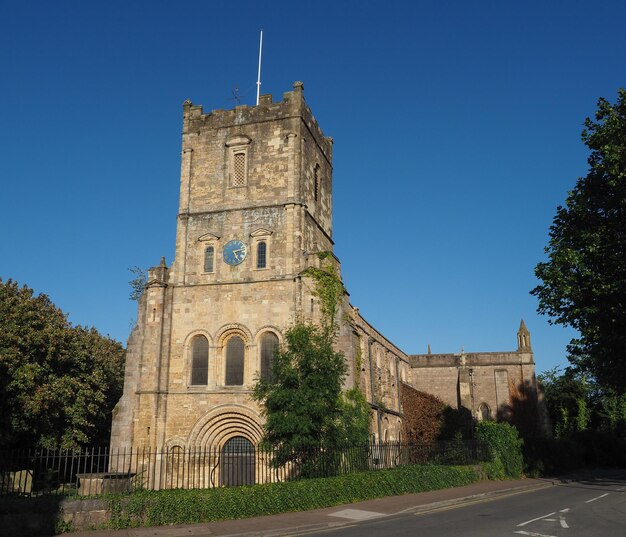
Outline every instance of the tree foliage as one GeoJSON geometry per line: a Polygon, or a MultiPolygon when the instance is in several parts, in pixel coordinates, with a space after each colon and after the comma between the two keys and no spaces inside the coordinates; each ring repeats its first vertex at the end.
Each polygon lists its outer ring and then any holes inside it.
{"type": "Polygon", "coordinates": [[[327,255],[321,255],[322,267],[307,271],[305,275],[310,276],[315,283],[314,295],[320,298],[322,317],[320,325],[297,322],[285,332],[285,340],[274,356],[271,379],[258,379],[252,397],[261,404],[265,418],[264,443],[278,451],[272,463],[278,466],[291,462],[296,462],[303,466],[316,462],[312,460],[321,452],[331,452],[339,447],[363,444],[368,440],[370,416],[370,407],[358,387],[342,392],[343,381],[348,371],[344,355],[334,349],[338,305],[344,294],[343,286],[333,267],[326,261],[327,255]]]}
{"type": "Polygon", "coordinates": [[[112,408],[121,394],[123,382],[124,350],[118,342],[102,336],[93,328],[73,327],[67,320],[66,315],[43,294],[35,296],[32,290],[9,279],[6,283],[0,280],[0,448],[29,446],[75,448],[91,444],[108,442],[112,408]]]}
{"type": "Polygon", "coordinates": [[[332,340],[323,329],[314,325],[297,323],[285,333],[285,342],[277,352],[272,365],[272,380],[260,379],[255,386],[253,397],[262,404],[265,421],[264,443],[276,450],[275,465],[281,466],[288,462],[305,463],[322,450],[331,450],[346,446],[362,445],[367,442],[370,416],[370,408],[359,389],[355,388],[342,393],[342,382],[346,372],[346,363],[343,354],[333,349],[332,340]]]}
{"type": "Polygon", "coordinates": [[[601,386],[572,368],[568,368],[562,372],[556,368],[538,375],[542,386],[555,438],[569,438],[579,433],[590,430],[600,431],[617,435],[622,437],[626,436],[626,395],[619,395],[612,389],[601,386]]]}
{"type": "Polygon", "coordinates": [[[130,300],[138,301],[141,297],[144,291],[147,282],[148,276],[148,270],[142,268],[138,266],[133,267],[128,269],[135,277],[128,282],[131,288],[131,291],[129,295],[130,300]]]}
{"type": "Polygon", "coordinates": [[[582,138],[590,150],[588,175],[579,180],[566,199],[565,206],[559,206],[549,233],[550,240],[546,250],[549,260],[538,264],[535,271],[537,276],[543,283],[530,292],[539,298],[538,312],[551,316],[551,322],[571,326],[581,334],[568,345],[569,360],[581,370],[591,373],[601,384],[612,387],[622,393],[626,391],[626,90],[620,89],[616,105],[600,98],[594,120],[587,118],[582,138]]]}

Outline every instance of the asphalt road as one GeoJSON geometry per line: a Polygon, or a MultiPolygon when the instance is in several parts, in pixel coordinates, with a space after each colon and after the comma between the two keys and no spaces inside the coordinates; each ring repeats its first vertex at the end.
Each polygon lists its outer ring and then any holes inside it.
{"type": "Polygon", "coordinates": [[[511,494],[494,499],[472,501],[459,505],[421,513],[410,512],[400,515],[362,522],[330,530],[308,534],[344,537],[374,536],[379,537],[513,537],[521,536],[536,537],[626,537],[626,471],[617,471],[592,480],[572,482],[529,492],[511,494]]]}

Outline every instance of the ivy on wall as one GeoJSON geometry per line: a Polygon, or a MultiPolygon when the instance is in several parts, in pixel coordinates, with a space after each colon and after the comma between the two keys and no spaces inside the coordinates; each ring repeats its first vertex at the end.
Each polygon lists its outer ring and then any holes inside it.
{"type": "Polygon", "coordinates": [[[322,316],[321,326],[330,334],[334,334],[336,327],[336,319],[340,302],[346,292],[345,288],[339,276],[335,267],[330,260],[332,253],[324,251],[317,254],[320,261],[320,267],[308,267],[302,274],[311,277],[314,283],[313,295],[319,299],[322,316]]]}

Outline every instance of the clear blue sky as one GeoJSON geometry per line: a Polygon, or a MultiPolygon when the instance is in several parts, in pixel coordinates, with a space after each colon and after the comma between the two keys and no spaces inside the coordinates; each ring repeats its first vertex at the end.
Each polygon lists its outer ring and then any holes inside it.
{"type": "Polygon", "coordinates": [[[566,364],[565,345],[574,333],[549,323],[536,313],[534,265],[543,258],[551,219],[578,177],[587,174],[587,152],[579,137],[585,117],[593,114],[600,95],[614,101],[619,87],[626,85],[626,2],[514,2],[510,1],[396,2],[248,2],[14,1],[0,0],[0,226],[0,274],[45,293],[78,324],[91,326],[124,342],[137,309],[128,298],[129,267],[155,265],[164,254],[169,264],[173,257],[178,194],[182,102],[188,98],[208,110],[233,107],[232,88],[239,87],[244,104],[254,104],[259,28],[264,28],[263,93],[272,93],[277,101],[296,79],[305,82],[305,96],[326,135],[334,137],[334,239],[351,299],[370,322],[408,353],[445,352],[514,350],[517,329],[522,316],[531,332],[538,370],[566,364]]]}

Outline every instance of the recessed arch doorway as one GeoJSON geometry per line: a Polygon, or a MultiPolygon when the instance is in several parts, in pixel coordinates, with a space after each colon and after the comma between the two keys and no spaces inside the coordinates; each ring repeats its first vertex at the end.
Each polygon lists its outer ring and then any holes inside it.
{"type": "Polygon", "coordinates": [[[252,443],[246,438],[242,436],[236,436],[229,439],[224,445],[222,449],[221,468],[221,486],[236,486],[251,485],[255,484],[255,449],[252,443]]]}

